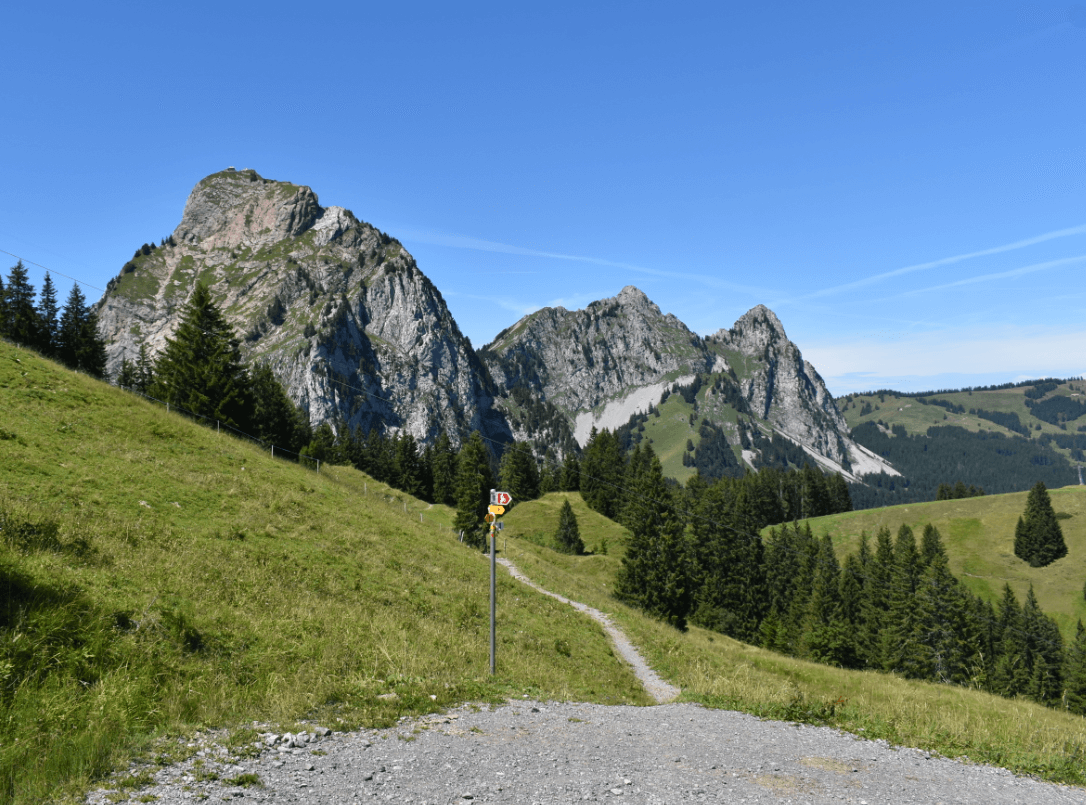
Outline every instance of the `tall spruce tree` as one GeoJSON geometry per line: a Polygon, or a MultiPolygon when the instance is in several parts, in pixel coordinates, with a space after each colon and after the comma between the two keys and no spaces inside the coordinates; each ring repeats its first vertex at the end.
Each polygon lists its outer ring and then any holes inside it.
{"type": "Polygon", "coordinates": [[[105,342],[98,330],[97,315],[87,307],[85,299],[77,284],[73,284],[72,290],[61,313],[57,339],[57,347],[56,354],[59,360],[70,368],[82,371],[95,377],[104,378],[106,370],[106,355],[105,342]]]}
{"type": "MultiPolygon", "coordinates": [[[[247,430],[263,442],[297,453],[311,440],[312,435],[308,417],[294,405],[268,365],[261,363],[254,366],[250,374],[250,388],[253,406],[246,425],[247,430]]],[[[133,372],[137,386],[139,382],[139,368],[133,372]]]]}
{"type": "Polygon", "coordinates": [[[462,446],[457,459],[457,480],[456,489],[457,513],[454,522],[454,528],[463,533],[465,542],[475,547],[486,548],[486,531],[484,527],[484,518],[489,500],[489,493],[493,485],[493,475],[491,470],[488,451],[478,431],[474,431],[462,446]]]}
{"type": "Polygon", "coordinates": [[[456,505],[456,454],[446,433],[442,432],[439,436],[434,446],[432,465],[432,482],[434,502],[447,505],[456,505]]]}
{"type": "Polygon", "coordinates": [[[1064,700],[1067,708],[1070,712],[1086,716],[1086,629],[1080,619],[1077,624],[1075,637],[1067,652],[1064,669],[1064,700]]]}
{"type": "Polygon", "coordinates": [[[1014,551],[1016,555],[1034,567],[1043,567],[1067,555],[1067,547],[1044,483],[1039,481],[1030,491],[1024,513],[1018,521],[1015,532],[1014,551]]]}
{"type": "Polygon", "coordinates": [[[584,553],[584,544],[580,536],[578,523],[568,498],[564,500],[560,513],[558,526],[555,535],[555,542],[559,551],[569,554],[580,555],[584,553]]]}
{"type": "Polygon", "coordinates": [[[41,291],[38,298],[37,313],[39,321],[39,334],[38,349],[44,355],[54,359],[58,353],[59,331],[58,310],[56,289],[47,270],[44,278],[41,291]]]}
{"type": "Polygon", "coordinates": [[[693,584],[690,578],[684,535],[684,524],[673,502],[658,459],[649,447],[648,467],[635,480],[637,494],[631,499],[623,516],[630,533],[615,588],[616,597],[680,629],[685,629],[693,598],[693,584]]]}
{"type": "Polygon", "coordinates": [[[612,519],[616,519],[622,507],[626,460],[618,439],[607,429],[598,432],[593,428],[589,441],[585,446],[579,474],[579,485],[582,496],[588,506],[594,510],[612,519]]]}
{"type": "Polygon", "coordinates": [[[11,340],[25,347],[36,349],[40,346],[40,321],[34,304],[35,290],[28,280],[28,272],[20,259],[10,270],[6,290],[6,330],[4,334],[11,340]]]}
{"type": "Polygon", "coordinates": [[[539,498],[539,477],[538,468],[530,447],[526,442],[516,442],[507,447],[502,457],[499,471],[502,490],[510,492],[515,503],[539,498]]]}
{"type": "Polygon", "coordinates": [[[242,361],[238,342],[231,328],[213,301],[208,287],[200,281],[183,309],[181,321],[173,337],[167,339],[167,345],[155,364],[155,381],[151,395],[188,412],[238,428],[245,424],[251,405],[247,373],[242,361]]]}
{"type": "Polygon", "coordinates": [[[709,487],[698,474],[687,483],[687,491],[692,493],[691,546],[696,566],[700,572],[691,620],[698,625],[715,630],[746,642],[753,642],[757,639],[759,627],[768,610],[763,544],[757,529],[751,529],[744,513],[745,501],[735,494],[731,479],[720,478],[709,487]]]}

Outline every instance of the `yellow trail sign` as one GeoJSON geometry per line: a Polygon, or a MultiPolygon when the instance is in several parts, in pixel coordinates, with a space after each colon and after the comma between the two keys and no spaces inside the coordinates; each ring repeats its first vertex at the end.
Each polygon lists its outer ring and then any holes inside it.
{"type": "Polygon", "coordinates": [[[504,506],[498,505],[489,505],[488,508],[489,513],[496,515],[502,515],[506,512],[504,506]]]}

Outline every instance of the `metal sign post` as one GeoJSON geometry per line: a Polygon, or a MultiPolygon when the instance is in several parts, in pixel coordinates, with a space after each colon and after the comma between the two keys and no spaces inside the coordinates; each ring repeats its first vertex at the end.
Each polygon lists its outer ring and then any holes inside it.
{"type": "Polygon", "coordinates": [[[490,546],[490,673],[492,677],[496,672],[496,534],[500,524],[496,524],[496,519],[505,512],[504,506],[512,502],[511,495],[507,492],[501,492],[490,489],[490,504],[485,520],[489,524],[490,546]]]}

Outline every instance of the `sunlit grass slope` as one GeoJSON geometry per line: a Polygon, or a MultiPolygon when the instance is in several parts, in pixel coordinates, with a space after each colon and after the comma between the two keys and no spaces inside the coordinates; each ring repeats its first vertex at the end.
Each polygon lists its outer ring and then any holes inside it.
{"type": "MultiPolygon", "coordinates": [[[[1023,700],[1008,700],[970,689],[905,680],[889,674],[849,671],[785,657],[694,627],[683,634],[615,601],[610,594],[625,546],[615,539],[614,524],[587,509],[576,494],[567,494],[577,515],[582,536],[589,549],[607,535],[609,554],[577,557],[560,554],[530,539],[509,538],[506,554],[532,579],[552,590],[610,613],[660,674],[683,689],[682,699],[774,718],[831,724],[870,738],[884,738],[896,744],[925,748],[950,756],[960,756],[1080,785],[1086,782],[1086,720],[1023,700]]],[[[552,533],[562,494],[518,505],[506,517],[505,535],[552,533]]]]}
{"type": "Polygon", "coordinates": [[[840,557],[857,549],[862,531],[872,537],[885,525],[895,536],[902,523],[911,526],[919,539],[924,525],[930,522],[938,528],[946,546],[952,572],[977,594],[994,601],[1000,597],[1005,583],[1009,583],[1021,602],[1032,584],[1042,609],[1056,618],[1066,639],[1074,636],[1076,622],[1080,617],[1086,624],[1086,602],[1083,597],[1083,587],[1086,582],[1086,486],[1048,490],[1069,550],[1067,556],[1044,568],[1033,568],[1013,554],[1014,528],[1025,507],[1027,492],[894,506],[827,516],[810,520],[813,534],[830,534],[840,557]]]}
{"type": "Polygon", "coordinates": [[[399,714],[523,693],[545,698],[637,703],[648,701],[630,671],[614,657],[602,629],[572,609],[526,589],[501,574],[497,677],[488,677],[488,565],[482,555],[461,545],[440,523],[448,511],[414,501],[346,468],[325,468],[320,474],[272,457],[257,447],[181,418],[122,391],[65,370],[32,354],[0,342],[0,593],[0,802],[40,802],[78,790],[155,736],[207,726],[314,718],[332,725],[388,724],[399,714]]]}

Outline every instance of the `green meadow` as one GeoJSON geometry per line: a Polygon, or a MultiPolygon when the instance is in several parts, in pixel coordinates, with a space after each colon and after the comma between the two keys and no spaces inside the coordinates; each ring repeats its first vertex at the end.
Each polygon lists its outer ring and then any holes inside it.
{"type": "MultiPolygon", "coordinates": [[[[628,667],[615,657],[601,628],[585,615],[499,575],[498,674],[488,676],[488,561],[454,539],[449,509],[412,499],[346,467],[324,467],[319,474],[42,359],[0,342],[0,785],[0,803],[68,802],[133,759],[169,764],[187,750],[174,739],[207,728],[246,729],[254,720],[287,730],[304,720],[340,729],[393,724],[397,718],[469,702],[496,703],[513,696],[644,705],[650,703],[628,667]]],[[[787,658],[694,628],[682,634],[614,601],[609,593],[623,553],[624,530],[587,509],[577,493],[562,493],[512,507],[498,545],[529,576],[547,588],[611,613],[656,669],[683,690],[683,699],[788,720],[816,722],[1079,784],[1086,782],[1086,739],[1081,718],[1032,704],[878,674],[850,672],[787,658]],[[548,548],[564,498],[574,506],[589,556],[565,556],[548,548]]],[[[1080,512],[1054,492],[1067,531],[1080,512]]]]}

